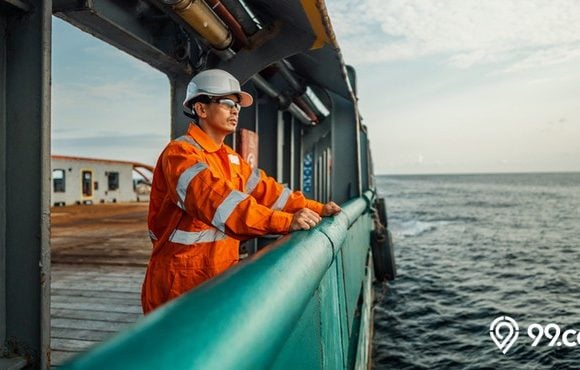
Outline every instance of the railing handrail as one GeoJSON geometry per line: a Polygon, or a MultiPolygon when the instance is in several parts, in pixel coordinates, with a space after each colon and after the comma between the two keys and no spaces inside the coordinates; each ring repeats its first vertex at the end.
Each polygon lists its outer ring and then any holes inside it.
{"type": "Polygon", "coordinates": [[[261,252],[192,291],[158,309],[145,317],[133,327],[64,365],[61,369],[155,369],[168,368],[191,369],[256,369],[265,368],[272,362],[304,311],[307,305],[344,241],[349,227],[369,208],[373,194],[368,192],[362,197],[351,200],[344,204],[342,212],[334,217],[324,219],[318,227],[310,231],[292,233],[271,244],[261,252]]]}

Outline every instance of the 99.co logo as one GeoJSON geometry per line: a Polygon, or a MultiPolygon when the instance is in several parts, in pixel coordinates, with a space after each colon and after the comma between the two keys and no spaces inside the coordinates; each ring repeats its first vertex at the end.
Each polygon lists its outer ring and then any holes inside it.
{"type": "MultiPolygon", "coordinates": [[[[575,347],[580,345],[580,332],[574,329],[562,330],[558,324],[550,323],[544,326],[537,323],[532,323],[527,328],[527,334],[532,340],[532,347],[537,347],[545,336],[549,341],[547,346],[552,347],[556,346],[575,347]]],[[[514,319],[508,316],[499,316],[490,324],[490,337],[502,353],[506,354],[519,337],[519,325],[514,319]]]]}

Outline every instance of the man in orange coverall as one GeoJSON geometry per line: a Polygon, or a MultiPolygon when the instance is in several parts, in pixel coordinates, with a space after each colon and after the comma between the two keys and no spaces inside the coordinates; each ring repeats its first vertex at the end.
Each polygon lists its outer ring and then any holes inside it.
{"type": "Polygon", "coordinates": [[[213,69],[201,72],[192,79],[187,88],[187,95],[183,104],[185,113],[197,122],[190,125],[186,134],[170,142],[160,156],[154,172],[148,218],[149,233],[153,243],[153,250],[142,288],[142,306],[145,314],[227,269],[239,261],[239,240],[269,234],[284,234],[298,230],[308,230],[321,222],[321,216],[331,216],[341,211],[340,207],[333,202],[324,204],[305,198],[301,192],[294,192],[280,184],[257,168],[252,169],[246,161],[228,146],[223,143],[225,137],[236,130],[240,108],[252,105],[253,100],[251,94],[241,91],[239,83],[232,75],[222,70],[213,69]]]}

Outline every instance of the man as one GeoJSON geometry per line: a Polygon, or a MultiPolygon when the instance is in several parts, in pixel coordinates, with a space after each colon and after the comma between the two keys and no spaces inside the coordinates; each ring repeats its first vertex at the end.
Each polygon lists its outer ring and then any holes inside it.
{"type": "Polygon", "coordinates": [[[188,85],[186,98],[183,104],[185,113],[197,122],[191,124],[186,134],[169,143],[162,153],[155,168],[151,193],[148,220],[150,236],[153,242],[153,250],[142,288],[142,306],[145,314],[227,269],[239,261],[239,240],[270,234],[284,234],[298,230],[308,230],[321,222],[321,216],[331,216],[341,211],[340,207],[333,202],[323,204],[305,198],[301,192],[292,192],[257,168],[252,169],[249,164],[228,146],[223,143],[225,137],[236,130],[240,108],[252,105],[253,100],[251,94],[241,91],[239,83],[233,76],[223,70],[206,70],[195,76],[188,85]]]}

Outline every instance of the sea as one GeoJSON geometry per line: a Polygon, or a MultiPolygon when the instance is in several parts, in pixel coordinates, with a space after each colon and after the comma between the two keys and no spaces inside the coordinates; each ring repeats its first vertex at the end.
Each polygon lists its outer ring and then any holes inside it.
{"type": "Polygon", "coordinates": [[[580,369],[580,173],[530,173],[522,174],[379,176],[376,180],[379,195],[386,199],[389,226],[393,236],[398,275],[392,282],[375,284],[373,369],[580,369]]]}

